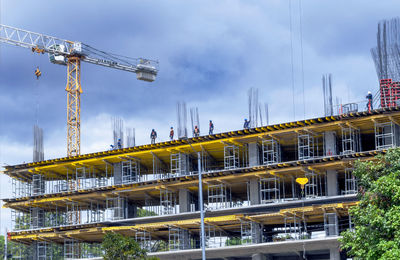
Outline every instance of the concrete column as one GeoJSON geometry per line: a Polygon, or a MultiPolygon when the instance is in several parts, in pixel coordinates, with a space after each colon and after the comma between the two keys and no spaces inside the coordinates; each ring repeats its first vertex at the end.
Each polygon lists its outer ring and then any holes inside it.
{"type": "Polygon", "coordinates": [[[114,171],[114,184],[122,184],[122,163],[116,163],[113,165],[114,171]]]}
{"type": "Polygon", "coordinates": [[[250,203],[251,205],[255,205],[260,204],[260,193],[259,191],[260,187],[259,183],[259,179],[253,178],[255,179],[250,179],[250,182],[248,187],[249,189],[250,203]]]}
{"type": "Polygon", "coordinates": [[[260,253],[257,253],[252,255],[252,260],[268,260],[268,259],[265,255],[260,253]]]}
{"type": "Polygon", "coordinates": [[[249,160],[249,166],[251,167],[260,165],[259,156],[259,150],[258,143],[254,142],[256,143],[250,143],[248,144],[249,160]]]}
{"type": "Polygon", "coordinates": [[[338,188],[338,175],[336,170],[327,170],[326,174],[327,182],[327,195],[330,196],[334,196],[339,195],[338,188]]]}
{"type": "Polygon", "coordinates": [[[340,260],[340,253],[338,248],[334,248],[330,249],[330,260],[340,260]]]}
{"type": "Polygon", "coordinates": [[[186,212],[190,212],[190,192],[186,189],[179,189],[179,194],[178,192],[179,200],[179,205],[180,213],[186,212]]]}
{"type": "Polygon", "coordinates": [[[253,242],[254,243],[261,243],[262,241],[262,226],[260,224],[253,222],[251,223],[252,227],[253,231],[254,229],[255,238],[253,242]]]}
{"type": "Polygon", "coordinates": [[[325,152],[325,156],[332,156],[337,155],[336,148],[336,133],[333,131],[326,131],[324,134],[324,142],[325,152]]]}

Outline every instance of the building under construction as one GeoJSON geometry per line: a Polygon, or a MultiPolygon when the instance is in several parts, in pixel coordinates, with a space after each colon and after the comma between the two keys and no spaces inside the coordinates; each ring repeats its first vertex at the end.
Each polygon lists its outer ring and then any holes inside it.
{"type": "MultiPolygon", "coordinates": [[[[8,240],[20,244],[12,259],[26,259],[27,251],[34,260],[91,258],[101,256],[100,244],[105,233],[114,232],[133,237],[153,256],[163,259],[201,259],[200,204],[205,206],[205,244],[207,259],[346,259],[345,252],[340,252],[338,239],[341,231],[352,228],[352,221],[348,213],[349,208],[357,204],[358,182],[352,174],[355,160],[370,160],[391,148],[400,146],[400,84],[394,76],[393,81],[385,78],[396,73],[386,68],[400,58],[388,63],[386,47],[382,47],[378,38],[378,47],[372,51],[380,80],[380,90],[377,95],[380,108],[373,110],[371,105],[367,111],[359,111],[357,104],[347,104],[333,111],[330,77],[324,78],[325,116],[306,120],[252,127],[246,129],[138,146],[131,140],[126,148],[48,160],[43,160],[42,130],[35,126],[35,134],[38,138],[34,155],[36,162],[5,167],[4,173],[12,178],[12,198],[3,199],[4,206],[12,210],[12,230],[8,234],[8,240]],[[199,176],[202,176],[203,189],[199,190],[199,176]],[[303,186],[297,182],[298,178],[307,179],[303,186]],[[198,198],[203,194],[203,202],[198,198]]],[[[192,127],[199,117],[195,108],[191,113],[192,127]]],[[[188,136],[179,121],[178,136],[188,136]]],[[[187,107],[181,103],[178,107],[178,115],[187,107]]],[[[114,145],[121,134],[114,132],[114,145]]],[[[185,126],[187,118],[184,113],[183,120],[185,126]]],[[[400,53],[397,49],[391,49],[393,53],[400,53]]]]}
{"type": "MultiPolygon", "coordinates": [[[[8,233],[9,240],[20,243],[20,253],[30,250],[33,259],[67,259],[96,257],[102,254],[99,245],[105,233],[114,232],[133,237],[154,256],[164,259],[201,259],[199,196],[199,165],[202,176],[205,212],[205,242],[207,259],[341,259],[338,238],[341,231],[353,227],[347,210],[357,203],[357,181],[352,174],[355,160],[372,160],[374,156],[400,144],[400,109],[395,102],[386,102],[394,98],[391,91],[384,91],[392,82],[382,80],[380,89],[391,97],[382,97],[380,109],[360,112],[353,111],[337,115],[285,123],[139,146],[11,166],[7,166],[4,173],[12,177],[13,197],[4,200],[4,206],[12,210],[13,230],[8,233]],[[296,182],[296,178],[308,178],[303,188],[296,182]]],[[[19,257],[17,252],[14,259],[19,257]]]]}

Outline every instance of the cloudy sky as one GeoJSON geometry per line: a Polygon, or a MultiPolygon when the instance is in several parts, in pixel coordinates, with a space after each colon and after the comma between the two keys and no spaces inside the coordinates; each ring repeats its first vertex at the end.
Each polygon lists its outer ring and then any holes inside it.
{"type": "MultiPolygon", "coordinates": [[[[239,129],[247,113],[247,92],[250,87],[258,88],[260,102],[269,104],[270,123],[289,121],[323,115],[321,76],[326,73],[333,73],[333,96],[341,99],[342,103],[363,101],[368,90],[375,92],[378,88],[376,75],[370,52],[376,41],[376,30],[378,21],[398,16],[400,9],[400,3],[396,1],[360,1],[339,0],[331,1],[309,0],[302,2],[302,38],[304,65],[302,70],[301,64],[300,9],[298,0],[291,0],[291,16],[288,0],[276,1],[237,0],[167,1],[100,1],[0,0],[0,23],[69,40],[83,42],[98,49],[133,57],[141,57],[158,60],[160,70],[157,80],[152,83],[138,81],[132,73],[105,68],[89,64],[82,64],[82,153],[107,149],[112,141],[111,117],[116,116],[123,118],[126,127],[135,127],[137,144],[148,143],[151,128],[157,129],[160,141],[167,139],[170,126],[176,126],[176,101],[186,101],[189,107],[198,106],[200,115],[200,121],[204,132],[209,119],[214,120],[216,132],[239,129]],[[292,89],[291,37],[293,43],[294,93],[292,89]],[[302,73],[304,69],[304,100],[303,95],[302,73]],[[295,99],[293,112],[293,94],[295,99]]],[[[32,127],[37,119],[44,132],[45,158],[64,157],[66,153],[66,67],[49,63],[47,55],[32,54],[30,50],[0,43],[0,167],[6,164],[16,164],[32,160],[32,127]],[[33,74],[36,65],[40,67],[43,75],[38,83],[33,74]],[[39,105],[39,114],[35,113],[35,104],[39,105]]],[[[11,192],[11,181],[2,175],[0,185],[0,198],[9,197],[11,192]]],[[[10,223],[8,210],[2,209],[0,229],[2,233],[10,223]]]]}

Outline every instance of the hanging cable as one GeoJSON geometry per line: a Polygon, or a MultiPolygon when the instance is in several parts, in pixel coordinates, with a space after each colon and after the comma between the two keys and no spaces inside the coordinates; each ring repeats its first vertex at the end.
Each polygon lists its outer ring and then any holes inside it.
{"type": "Polygon", "coordinates": [[[300,34],[300,39],[301,57],[301,64],[302,82],[302,89],[303,107],[303,111],[304,121],[305,119],[305,107],[306,109],[305,100],[305,96],[304,77],[304,69],[303,48],[302,23],[302,7],[301,0],[299,0],[299,16],[300,34]]]}
{"type": "Polygon", "coordinates": [[[291,78],[292,90],[293,116],[293,120],[295,120],[295,91],[294,72],[294,57],[293,42],[293,38],[292,19],[292,11],[291,0],[289,0],[289,10],[290,34],[291,55],[291,78]]]}

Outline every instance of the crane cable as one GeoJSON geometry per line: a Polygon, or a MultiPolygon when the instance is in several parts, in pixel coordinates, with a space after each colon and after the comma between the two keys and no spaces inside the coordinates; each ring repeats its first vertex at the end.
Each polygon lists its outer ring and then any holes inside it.
{"type": "Polygon", "coordinates": [[[289,19],[290,27],[289,25],[290,31],[290,38],[291,56],[291,77],[292,93],[292,97],[293,115],[293,120],[295,120],[295,91],[294,72],[294,58],[293,41],[293,37],[292,18],[292,11],[291,0],[289,0],[289,19]]]}
{"type": "Polygon", "coordinates": [[[303,107],[303,112],[304,120],[306,119],[305,116],[306,107],[305,102],[305,95],[304,76],[304,64],[303,45],[303,40],[302,21],[302,7],[301,0],[299,0],[299,17],[300,35],[300,39],[301,57],[301,66],[302,84],[302,89],[303,107]]]}

